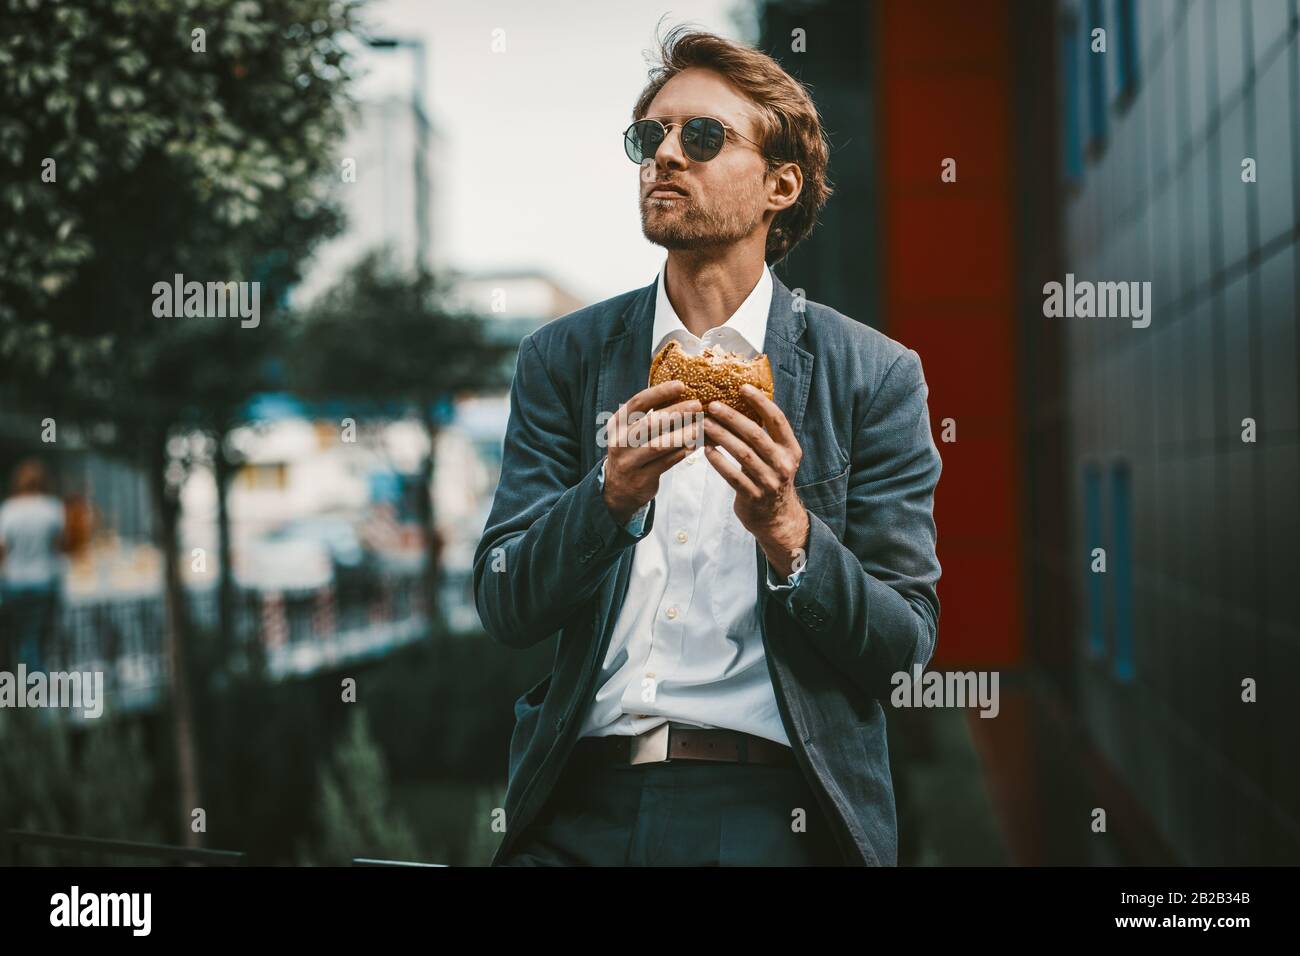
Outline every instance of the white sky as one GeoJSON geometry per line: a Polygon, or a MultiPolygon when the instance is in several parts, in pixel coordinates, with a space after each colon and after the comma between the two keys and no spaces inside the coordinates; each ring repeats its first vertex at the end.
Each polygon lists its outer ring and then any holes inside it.
{"type": "MultiPolygon", "coordinates": [[[[671,8],[642,0],[374,0],[363,12],[373,36],[423,37],[428,47],[426,103],[444,144],[441,168],[446,180],[435,184],[443,258],[454,268],[473,270],[541,269],[585,301],[596,301],[651,282],[665,254],[642,237],[637,204],[638,169],[623,153],[621,136],[646,77],[645,51],[653,47],[657,22],[666,14],[665,26],[685,21],[719,34],[752,41],[751,4],[741,0],[678,0],[671,8]],[[493,30],[505,30],[506,52],[492,53],[493,30]]],[[[359,92],[410,88],[409,53],[376,50],[365,62],[373,70],[359,92]]]]}

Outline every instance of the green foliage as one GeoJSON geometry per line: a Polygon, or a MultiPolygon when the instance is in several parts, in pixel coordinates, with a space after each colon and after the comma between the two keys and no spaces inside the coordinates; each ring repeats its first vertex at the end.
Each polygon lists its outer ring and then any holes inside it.
{"type": "Polygon", "coordinates": [[[465,851],[466,856],[465,865],[489,866],[504,834],[493,829],[498,811],[504,813],[506,790],[505,785],[491,788],[480,788],[477,794],[473,817],[475,824],[471,830],[465,851]]]}
{"type": "MultiPolygon", "coordinates": [[[[347,114],[356,0],[99,0],[74,4],[48,0],[0,0],[0,285],[0,379],[19,416],[57,418],[61,432],[143,462],[152,480],[159,544],[174,569],[179,485],[190,459],[202,454],[167,442],[178,430],[200,429],[220,438],[235,421],[247,397],[266,383],[282,339],[273,315],[314,245],[340,224],[328,185],[347,114]],[[155,316],[155,286],[179,275],[189,282],[259,282],[260,323],[244,329],[238,317],[155,316]]],[[[176,750],[194,758],[187,696],[174,687],[176,750]]],[[[170,637],[184,648],[183,602],[175,574],[165,584],[179,624],[170,637]]],[[[74,815],[57,829],[86,834],[88,828],[74,815]]],[[[178,758],[178,774],[193,762],[178,758]]]]}
{"type": "Polygon", "coordinates": [[[354,710],[345,736],[327,766],[321,770],[316,808],[317,838],[313,846],[301,853],[301,862],[308,864],[347,865],[355,856],[417,862],[420,855],[413,832],[405,817],[392,806],[388,775],[379,748],[371,736],[365,713],[358,708],[354,710]]]}
{"type": "Polygon", "coordinates": [[[275,303],[316,241],[338,227],[326,183],[346,117],[350,61],[345,49],[355,16],[355,0],[116,0],[85,4],[0,0],[0,262],[0,375],[39,394],[44,408],[117,424],[117,438],[129,439],[135,426],[151,422],[164,427],[197,408],[196,418],[219,416],[244,393],[274,340],[265,328],[240,330],[237,320],[154,317],[152,285],[180,273],[196,281],[261,281],[263,303],[275,303]],[[203,29],[206,50],[196,53],[194,31],[203,29]],[[42,181],[50,159],[57,178],[42,181]]]}
{"type": "Polygon", "coordinates": [[[372,729],[384,744],[389,763],[398,779],[465,780],[493,784],[505,779],[509,741],[515,725],[513,706],[517,697],[549,671],[555,648],[546,643],[524,651],[502,648],[480,633],[475,636],[414,644],[367,675],[365,704],[372,729]]]}
{"type": "MultiPolygon", "coordinates": [[[[163,836],[152,815],[155,775],[138,726],[117,719],[79,729],[62,719],[52,719],[50,711],[0,711],[0,827],[120,840],[158,842],[163,836]]],[[[96,863],[100,861],[68,858],[64,853],[38,848],[26,848],[21,859],[26,863],[96,863]]],[[[108,862],[125,863],[139,862],[129,858],[113,858],[108,862]]]]}
{"type": "Polygon", "coordinates": [[[288,372],[293,388],[306,395],[409,403],[424,409],[443,395],[465,390],[489,390],[509,384],[501,374],[501,359],[516,354],[518,344],[493,341],[485,331],[485,320],[447,307],[447,291],[439,279],[424,272],[410,276],[392,268],[381,253],[367,255],[301,317],[298,344],[290,357],[288,372]]]}
{"type": "Polygon", "coordinates": [[[488,866],[504,834],[493,829],[494,811],[505,806],[505,784],[488,785],[456,780],[441,780],[436,782],[417,782],[396,786],[394,794],[398,807],[404,809],[416,828],[419,845],[424,852],[419,861],[454,866],[488,866]]]}
{"type": "MultiPolygon", "coordinates": [[[[502,648],[482,636],[421,643],[348,673],[361,683],[364,704],[340,704],[338,672],[321,673],[309,679],[275,682],[251,675],[214,682],[207,671],[217,659],[201,652],[211,642],[193,641],[198,748],[203,757],[201,795],[207,818],[206,847],[245,851],[254,865],[283,865],[298,862],[345,864],[357,855],[455,865],[486,865],[502,836],[491,829],[493,810],[503,807],[508,745],[513,727],[512,701],[548,669],[553,649],[541,646],[522,653],[502,648]]],[[[157,717],[140,721],[108,715],[84,729],[55,725],[31,711],[0,710],[0,827],[39,829],[72,835],[179,844],[172,793],[173,758],[166,721],[157,717]]],[[[27,849],[23,858],[31,862],[95,862],[27,849]]]]}

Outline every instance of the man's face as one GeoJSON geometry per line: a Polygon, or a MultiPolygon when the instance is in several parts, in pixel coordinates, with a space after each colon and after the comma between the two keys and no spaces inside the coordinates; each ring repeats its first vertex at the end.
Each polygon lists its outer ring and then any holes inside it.
{"type": "Polygon", "coordinates": [[[754,145],[728,131],[723,148],[713,159],[703,163],[690,160],[681,148],[679,125],[696,116],[712,116],[751,140],[760,141],[753,106],[718,73],[704,68],[689,68],[670,79],[651,102],[645,118],[674,124],[652,158],[641,163],[640,206],[644,234],[649,241],[669,249],[698,249],[730,245],[764,227],[761,219],[766,208],[766,161],[754,145]]]}

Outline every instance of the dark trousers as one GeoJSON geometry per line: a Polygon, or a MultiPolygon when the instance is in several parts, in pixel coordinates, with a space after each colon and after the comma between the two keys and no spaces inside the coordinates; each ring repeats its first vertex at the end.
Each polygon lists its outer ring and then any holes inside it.
{"type": "Polygon", "coordinates": [[[842,860],[816,798],[797,766],[676,761],[663,764],[569,766],[541,814],[528,826],[501,866],[787,866],[842,865],[842,860]]]}
{"type": "Polygon", "coordinates": [[[58,608],[58,591],[52,588],[11,589],[0,595],[0,669],[15,669],[18,663],[25,663],[30,670],[43,670],[46,659],[50,652],[58,608]]]}

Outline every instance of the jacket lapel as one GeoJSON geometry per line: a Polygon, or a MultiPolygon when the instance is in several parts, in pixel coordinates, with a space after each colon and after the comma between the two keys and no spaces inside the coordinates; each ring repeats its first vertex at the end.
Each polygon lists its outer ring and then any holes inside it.
{"type": "Polygon", "coordinates": [[[796,436],[800,436],[812,378],[813,356],[798,344],[806,327],[806,323],[801,300],[795,300],[788,288],[773,273],[773,294],[769,314],[764,349],[773,368],[775,401],[785,414],[796,436]]]}
{"type": "MultiPolygon", "coordinates": [[[[773,274],[773,292],[764,345],[774,376],[774,401],[786,416],[797,439],[803,444],[803,423],[812,379],[813,355],[798,344],[807,326],[801,301],[795,299],[788,288],[773,274]]],[[[758,573],[759,618],[762,622],[769,591],[767,586],[768,562],[760,546],[755,541],[755,557],[758,573]]]]}

